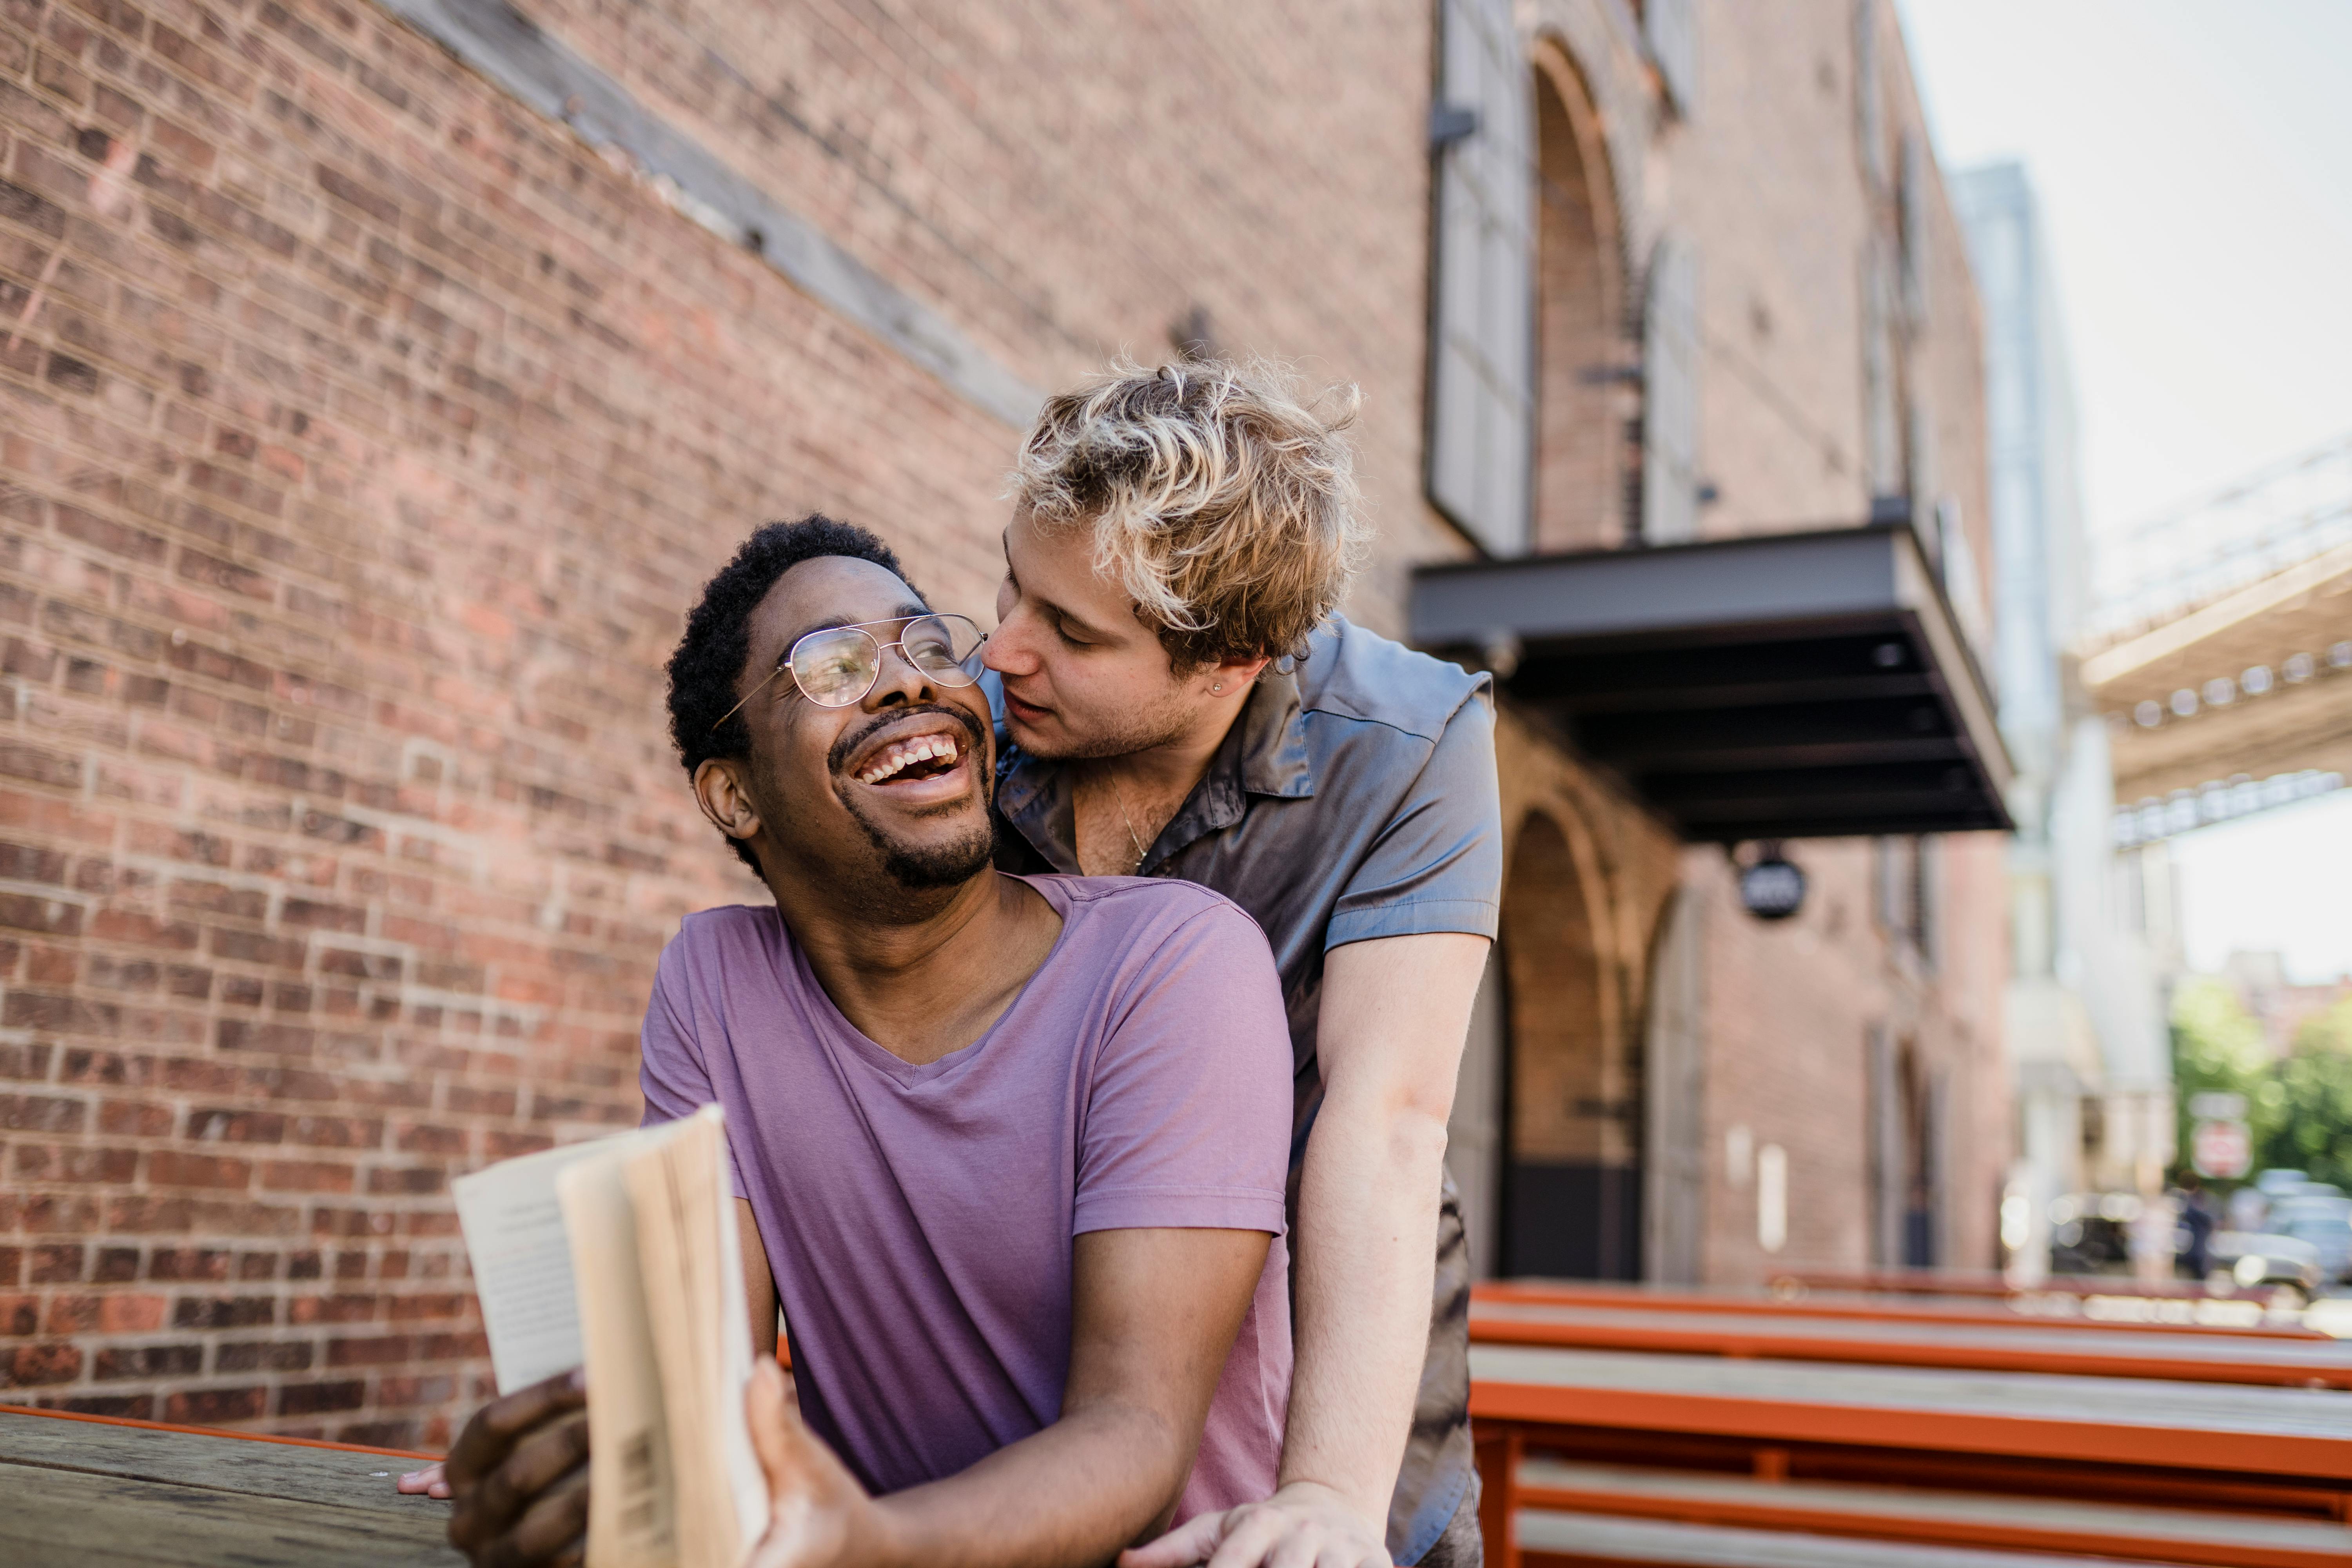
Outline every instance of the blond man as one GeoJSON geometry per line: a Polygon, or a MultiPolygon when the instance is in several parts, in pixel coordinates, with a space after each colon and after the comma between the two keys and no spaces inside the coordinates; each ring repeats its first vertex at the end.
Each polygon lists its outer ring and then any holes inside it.
{"type": "Polygon", "coordinates": [[[1277,1489],[1267,1500],[1206,1515],[1121,1559],[1126,1568],[1475,1564],[1482,1558],[1466,1402],[1467,1251],[1443,1157],[1456,1072],[1499,905],[1501,837],[1487,682],[1353,626],[1338,615],[1364,534],[1344,424],[1305,407],[1278,372],[1191,362],[1150,371],[1124,365],[1050,401],[1023,447],[1004,541],[1007,570],[986,655],[1003,742],[996,805],[1002,869],[1187,879],[1219,891],[1254,915],[1273,944],[1287,1009],[1295,1069],[1290,1202],[1296,1364],[1277,1489]]]}

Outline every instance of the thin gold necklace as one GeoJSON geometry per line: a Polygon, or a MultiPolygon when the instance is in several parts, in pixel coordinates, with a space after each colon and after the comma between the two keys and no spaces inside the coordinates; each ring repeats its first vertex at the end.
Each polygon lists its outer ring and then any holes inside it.
{"type": "Polygon", "coordinates": [[[1115,801],[1136,853],[1134,874],[1140,874],[1148,851],[1138,832],[1124,798],[1124,793],[1115,774],[1107,774],[1106,778],[1113,789],[1115,801]]]}

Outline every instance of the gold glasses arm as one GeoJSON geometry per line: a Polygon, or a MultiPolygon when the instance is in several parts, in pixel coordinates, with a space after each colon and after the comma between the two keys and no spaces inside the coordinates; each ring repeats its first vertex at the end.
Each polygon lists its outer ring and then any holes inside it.
{"type": "Polygon", "coordinates": [[[713,733],[751,701],[753,698],[767,688],[780,675],[786,673],[789,668],[789,653],[786,659],[779,663],[765,679],[716,722],[710,727],[713,733]]]}

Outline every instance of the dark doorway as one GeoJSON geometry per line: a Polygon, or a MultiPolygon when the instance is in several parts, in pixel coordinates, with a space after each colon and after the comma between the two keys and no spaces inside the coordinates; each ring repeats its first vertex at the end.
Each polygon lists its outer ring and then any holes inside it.
{"type": "Polygon", "coordinates": [[[1505,887],[1502,948],[1508,982],[1510,1142],[1503,1191],[1503,1266],[1511,1276],[1621,1279],[1639,1279],[1643,1181],[1638,1153],[1639,1095],[1613,1010],[1607,1006],[1591,900],[1565,836],[1552,817],[1531,814],[1519,831],[1505,887]]]}

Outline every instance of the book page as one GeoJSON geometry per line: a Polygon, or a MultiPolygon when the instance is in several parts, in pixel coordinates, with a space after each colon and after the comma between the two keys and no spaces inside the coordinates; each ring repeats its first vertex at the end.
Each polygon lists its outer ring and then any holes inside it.
{"type": "Polygon", "coordinates": [[[583,1364],[583,1355],[571,1255],[556,1189],[557,1177],[566,1167],[594,1153],[606,1140],[556,1148],[507,1161],[454,1181],[452,1188],[480,1301],[498,1387],[505,1394],[583,1364]]]}
{"type": "Polygon", "coordinates": [[[639,1259],[668,1418],[677,1490],[677,1545],[679,1568],[735,1568],[767,1525],[767,1489],[750,1441],[743,1401],[751,1365],[740,1257],[728,1182],[721,1112],[713,1105],[676,1124],[679,1135],[625,1161],[625,1180],[637,1214],[639,1259]]]}
{"type": "MultiPolygon", "coordinates": [[[[736,1510],[739,1535],[747,1551],[765,1534],[770,1521],[771,1500],[766,1474],[750,1437],[745,1396],[753,1364],[750,1319],[741,1307],[745,1298],[744,1264],[723,1124],[720,1137],[713,1141],[712,1162],[718,1225],[720,1298],[735,1306],[722,1312],[719,1367],[722,1400],[721,1447],[736,1510]]],[[[778,1345],[786,1343],[779,1304],[778,1345]]]]}
{"type": "Polygon", "coordinates": [[[652,1134],[639,1133],[603,1142],[598,1154],[566,1167],[557,1184],[578,1289],[581,1325],[591,1378],[589,1518],[585,1568],[669,1568],[676,1563],[674,1471],[659,1371],[638,1268],[635,1215],[623,1175],[624,1163],[652,1134]]]}

